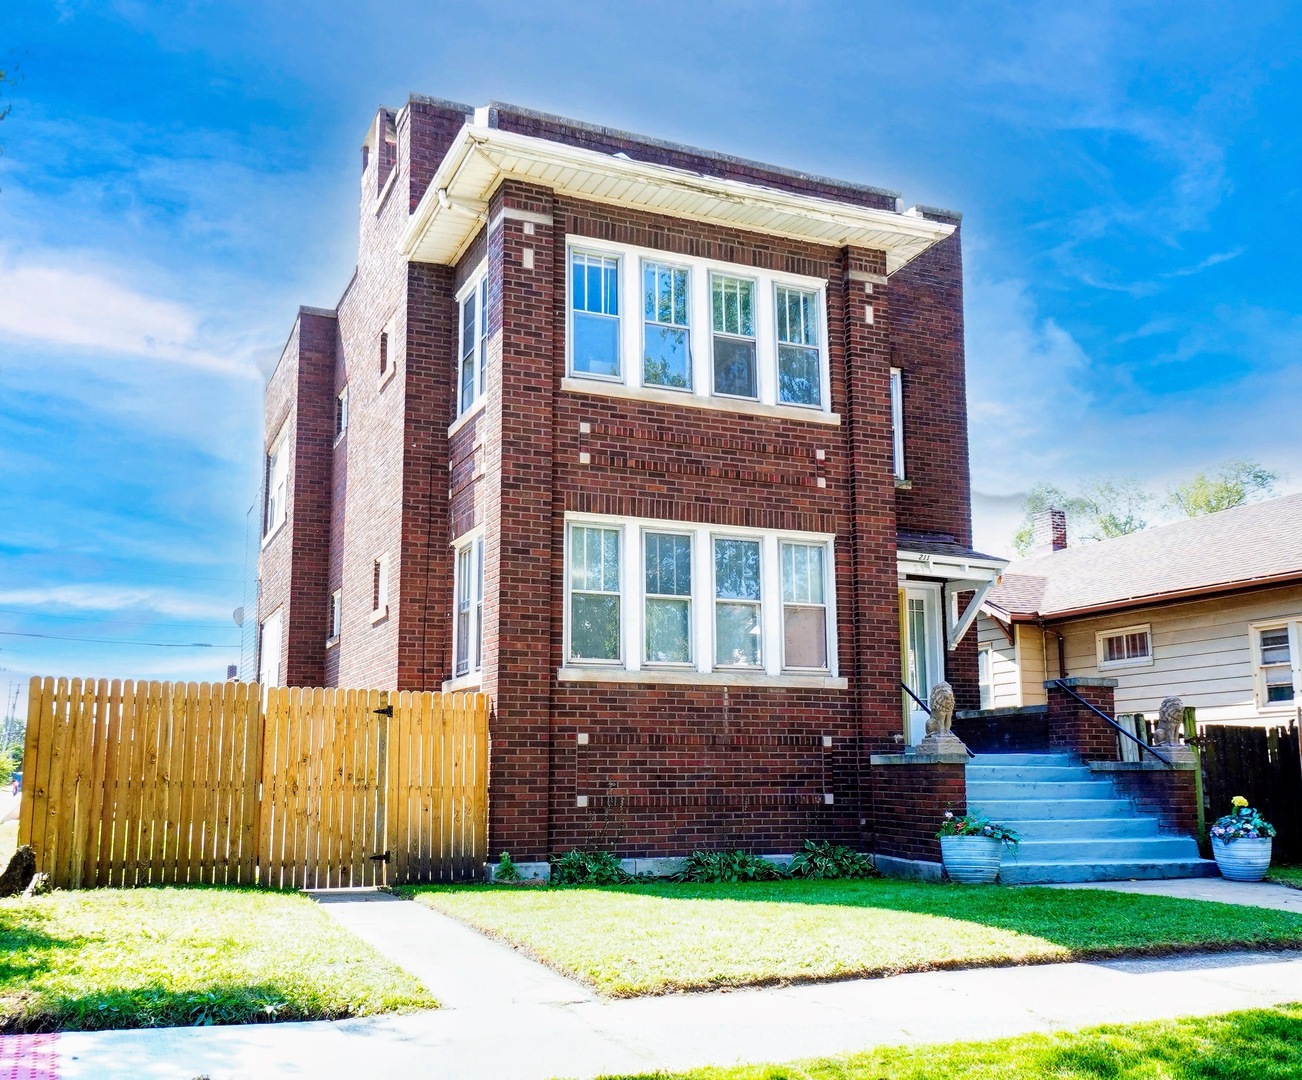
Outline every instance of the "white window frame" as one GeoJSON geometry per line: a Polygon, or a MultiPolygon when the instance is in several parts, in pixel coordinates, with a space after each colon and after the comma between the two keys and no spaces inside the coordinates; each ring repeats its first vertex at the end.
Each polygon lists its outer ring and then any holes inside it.
{"type": "Polygon", "coordinates": [[[773,327],[773,356],[774,402],[777,406],[810,410],[825,411],[828,389],[828,370],[826,300],[825,288],[796,285],[776,278],[772,285],[774,318],[773,327]],[[819,369],[819,402],[813,403],[782,401],[780,381],[780,350],[783,345],[800,349],[811,349],[817,353],[819,369]],[[806,342],[785,342],[780,340],[777,313],[777,294],[781,291],[812,295],[816,310],[814,316],[814,331],[817,341],[812,345],[806,342]]]}
{"type": "Polygon", "coordinates": [[[994,651],[992,643],[988,642],[978,644],[978,671],[979,707],[983,710],[994,708],[995,691],[994,676],[994,651]]]}
{"type": "Polygon", "coordinates": [[[659,249],[576,238],[566,246],[566,377],[561,388],[571,391],[629,397],[738,412],[785,416],[836,425],[841,420],[831,407],[827,280],[712,260],[659,249]],[[689,271],[688,337],[692,374],[690,389],[647,385],[643,383],[644,321],[642,270],[645,263],[656,263],[689,271]],[[620,373],[618,377],[575,372],[573,364],[573,334],[572,261],[575,254],[612,258],[617,261],[621,305],[619,319],[620,373]],[[712,275],[741,279],[753,283],[755,311],[756,398],[747,398],[714,393],[712,275]],[[778,356],[776,300],[778,286],[816,293],[818,350],[820,369],[820,405],[781,402],[778,385],[778,356]],[[629,315],[629,297],[636,297],[635,315],[629,315]]]}
{"type": "Polygon", "coordinates": [[[342,614],[342,588],[336,588],[330,594],[329,624],[326,644],[328,648],[337,643],[341,634],[342,614]]]}
{"type": "Polygon", "coordinates": [[[1299,655],[1299,646],[1302,642],[1302,626],[1297,619],[1277,619],[1249,625],[1256,704],[1258,712],[1295,712],[1302,703],[1302,659],[1299,655]],[[1269,702],[1267,694],[1266,671],[1267,665],[1263,664],[1261,635],[1266,631],[1285,629],[1288,633],[1293,691],[1293,699],[1286,702],[1269,702]]]}
{"type": "Polygon", "coordinates": [[[761,683],[843,689],[846,683],[838,673],[835,535],[779,530],[742,528],[666,519],[635,518],[570,512],[565,515],[565,597],[562,666],[558,678],[569,681],[655,681],[737,684],[761,683]],[[620,533],[621,660],[570,660],[571,599],[570,580],[572,527],[616,528],[620,533]],[[645,536],[652,533],[692,535],[692,590],[690,598],[692,664],[648,663],[645,659],[645,536]],[[716,588],[714,539],[740,539],[758,541],[761,546],[761,666],[715,665],[717,647],[715,614],[716,588]],[[783,610],[781,582],[781,544],[785,542],[823,546],[828,668],[824,669],[790,669],[783,667],[783,610]]]}
{"type": "Polygon", "coordinates": [[[375,557],[372,564],[372,597],[373,605],[371,615],[371,621],[375,623],[388,616],[389,608],[390,584],[390,560],[388,552],[375,557]]]}
{"type": "Polygon", "coordinates": [[[389,383],[396,373],[397,368],[396,359],[396,328],[397,316],[396,311],[382,328],[380,337],[377,341],[377,359],[383,358],[383,364],[378,373],[378,385],[381,390],[389,383]]]}
{"type": "Polygon", "coordinates": [[[284,630],[283,607],[279,607],[263,620],[259,628],[259,683],[263,686],[280,686],[282,681],[280,666],[284,630]],[[273,639],[275,648],[268,650],[268,636],[273,639]],[[268,666],[268,659],[272,660],[272,666],[268,666]],[[274,629],[274,634],[269,634],[269,629],[274,629]]]}
{"type": "Polygon", "coordinates": [[[829,621],[830,615],[829,597],[831,588],[834,584],[834,572],[829,582],[828,565],[829,553],[825,544],[791,540],[784,536],[779,542],[779,595],[778,600],[781,610],[781,635],[778,643],[783,653],[783,671],[828,673],[830,667],[832,642],[832,633],[829,621]],[[787,662],[786,654],[786,612],[789,607],[808,608],[822,608],[824,615],[824,649],[829,663],[821,667],[798,667],[787,662]],[[781,549],[786,546],[800,546],[823,549],[823,600],[822,604],[806,601],[787,601],[782,579],[781,549]]]}
{"type": "Polygon", "coordinates": [[[904,425],[903,398],[903,374],[900,368],[890,368],[890,400],[892,421],[893,463],[894,479],[899,482],[906,481],[904,425]]]}
{"type": "Polygon", "coordinates": [[[687,371],[688,385],[682,388],[666,384],[646,384],[656,389],[685,394],[692,394],[696,377],[692,325],[694,321],[694,276],[692,267],[671,258],[651,258],[643,256],[639,262],[639,308],[642,343],[638,353],[641,370],[638,378],[645,384],[645,335],[647,326],[657,326],[669,329],[687,331],[687,371]],[[683,272],[686,276],[686,323],[682,325],[674,323],[664,323],[646,316],[645,274],[649,267],[683,272]]]}
{"type": "Polygon", "coordinates": [[[458,310],[458,330],[456,348],[456,363],[454,383],[454,404],[455,418],[459,420],[480,408],[485,398],[487,377],[487,281],[486,262],[480,264],[456,294],[458,310]],[[465,327],[466,302],[473,295],[477,311],[472,360],[473,372],[470,401],[462,401],[462,370],[465,327]]]}
{"type": "Polygon", "coordinates": [[[1154,648],[1150,624],[1138,624],[1130,626],[1100,630],[1096,632],[1096,661],[1098,670],[1105,671],[1128,668],[1153,666],[1154,660],[1154,648]],[[1141,633],[1145,635],[1149,647],[1145,656],[1110,661],[1106,659],[1107,651],[1107,643],[1108,639],[1141,633]]]}
{"type": "Polygon", "coordinates": [[[697,577],[696,543],[697,537],[694,531],[685,531],[668,528],[642,528],[640,533],[641,560],[639,567],[642,588],[641,605],[642,620],[639,629],[638,639],[641,647],[642,665],[651,668],[660,667],[672,669],[693,670],[696,666],[695,592],[697,577]],[[687,536],[689,543],[689,563],[693,590],[686,595],[654,594],[646,592],[645,582],[648,540],[652,535],[667,536],[687,536]],[[647,601],[656,599],[671,600],[686,600],[688,611],[688,660],[684,662],[651,660],[647,658],[646,617],[647,601]]]}
{"type": "Polygon", "coordinates": [[[264,542],[272,537],[287,520],[289,458],[288,451],[289,420],[283,424],[266,457],[266,485],[264,501],[264,542]]]}
{"type": "Polygon", "coordinates": [[[454,544],[453,606],[452,611],[453,681],[463,679],[482,672],[483,564],[484,537],[481,528],[457,540],[454,544]],[[469,579],[467,595],[468,618],[467,656],[462,658],[459,653],[457,629],[462,599],[462,588],[465,583],[462,556],[467,556],[469,579]],[[466,670],[460,670],[464,658],[466,670]]]}
{"type": "Polygon", "coordinates": [[[335,429],[335,444],[342,440],[348,430],[349,416],[349,389],[346,383],[339,391],[336,396],[335,429]]]}
{"type": "Polygon", "coordinates": [[[765,539],[762,535],[726,533],[711,533],[709,547],[711,572],[710,581],[710,608],[712,633],[711,638],[712,646],[709,659],[713,670],[767,671],[769,666],[767,662],[774,640],[771,631],[768,608],[772,606],[772,589],[765,587],[771,584],[766,579],[765,539]],[[759,608],[760,634],[760,645],[758,664],[726,664],[718,662],[718,624],[717,609],[720,604],[743,604],[759,608]],[[759,548],[760,566],[759,596],[757,600],[723,598],[718,595],[718,566],[715,550],[716,541],[737,541],[757,544],[759,548]]]}

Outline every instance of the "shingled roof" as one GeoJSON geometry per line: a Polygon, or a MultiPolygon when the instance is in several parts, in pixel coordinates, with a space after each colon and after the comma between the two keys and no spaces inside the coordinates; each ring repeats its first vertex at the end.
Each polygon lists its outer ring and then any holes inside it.
{"type": "Polygon", "coordinates": [[[1269,500],[1011,563],[985,599],[985,609],[1005,621],[1022,621],[1128,608],[1166,599],[1214,593],[1302,579],[1302,493],[1269,500]]]}

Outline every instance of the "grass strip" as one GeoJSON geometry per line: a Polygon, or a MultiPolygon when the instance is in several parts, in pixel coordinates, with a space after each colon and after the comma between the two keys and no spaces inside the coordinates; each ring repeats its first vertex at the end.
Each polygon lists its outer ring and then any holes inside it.
{"type": "Polygon", "coordinates": [[[1296,889],[1302,889],[1302,866],[1281,866],[1273,867],[1268,871],[1267,880],[1296,889]]]}
{"type": "Polygon", "coordinates": [[[412,898],[527,951],[531,956],[614,997],[893,974],[915,971],[1242,948],[1276,948],[1302,945],[1302,914],[1109,891],[942,885],[886,879],[856,881],[795,881],[710,885],[662,883],[630,886],[515,889],[489,886],[429,886],[404,889],[412,898]]]}
{"type": "Polygon", "coordinates": [[[706,1068],[683,1073],[609,1077],[604,1080],[808,1080],[1019,1080],[1108,1078],[1112,1080],[1282,1080],[1302,1075],[1302,1006],[1295,1004],[1271,1009],[1252,1010],[1201,1018],[1096,1027],[1079,1031],[1022,1036],[988,1042],[883,1048],[863,1053],[778,1065],[706,1068]]]}
{"type": "Polygon", "coordinates": [[[415,978],[394,965],[331,918],[305,895],[243,888],[179,887],[57,892],[28,900],[17,898],[0,901],[0,1032],[32,1032],[326,1019],[435,1007],[437,1003],[415,978]]]}

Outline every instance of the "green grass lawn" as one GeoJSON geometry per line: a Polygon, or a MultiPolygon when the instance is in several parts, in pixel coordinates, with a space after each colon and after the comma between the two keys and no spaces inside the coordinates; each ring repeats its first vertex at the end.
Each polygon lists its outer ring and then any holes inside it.
{"type": "Polygon", "coordinates": [[[664,883],[600,888],[517,889],[488,886],[430,886],[404,890],[406,895],[524,949],[540,960],[613,996],[891,974],[909,971],[1227,948],[1302,945],[1302,914],[1105,891],[939,885],[888,879],[853,881],[805,881],[708,885],[664,883]]]}
{"type": "Polygon", "coordinates": [[[1270,868],[1267,877],[1270,881],[1298,889],[1302,889],[1302,866],[1278,866],[1270,868]]]}
{"type": "MultiPolygon", "coordinates": [[[[919,1047],[890,1047],[863,1053],[775,1066],[709,1068],[673,1075],[678,1080],[986,1080],[1081,1080],[1104,1077],[1114,1080],[1166,1080],[1176,1077],[1203,1080],[1282,1080],[1302,1075],[1302,1005],[1289,1005],[1274,1009],[1246,1011],[1205,1018],[1100,1027],[1080,1031],[1018,1037],[991,1042],[919,1047]]],[[[669,1073],[606,1080],[648,1080],[652,1075],[671,1080],[669,1073]]]]}
{"type": "Polygon", "coordinates": [[[39,898],[0,900],[0,1032],[69,1030],[324,1019],[435,1007],[437,1003],[414,977],[395,967],[301,894],[239,889],[188,887],[56,892],[39,898]]]}

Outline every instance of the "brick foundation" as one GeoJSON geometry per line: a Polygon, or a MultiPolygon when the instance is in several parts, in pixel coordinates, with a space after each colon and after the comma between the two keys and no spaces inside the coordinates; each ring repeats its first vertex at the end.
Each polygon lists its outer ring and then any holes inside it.
{"type": "Polygon", "coordinates": [[[871,760],[871,793],[873,812],[873,834],[871,848],[874,854],[909,860],[940,863],[941,859],[940,845],[935,836],[946,809],[960,815],[966,811],[966,792],[965,773],[967,758],[963,755],[874,755],[871,760]]]}
{"type": "Polygon", "coordinates": [[[953,732],[975,753],[1025,753],[1046,752],[1050,746],[1048,709],[1045,705],[957,712],[953,722],[953,732]]]}
{"type": "MultiPolygon", "coordinates": [[[[1118,760],[1117,731],[1088,707],[1063,690],[1054,680],[1045,683],[1048,699],[1049,748],[1056,752],[1072,753],[1086,760],[1118,760]]],[[[1114,693],[1117,680],[1093,678],[1068,678],[1061,681],[1083,699],[1108,716],[1115,716],[1114,693]]]]}
{"type": "Polygon", "coordinates": [[[1096,775],[1108,777],[1120,793],[1132,799],[1141,810],[1159,816],[1164,830],[1198,837],[1198,813],[1195,765],[1182,763],[1171,769],[1160,762],[1150,761],[1144,763],[1126,762],[1102,762],[1090,763],[1096,775]]]}

